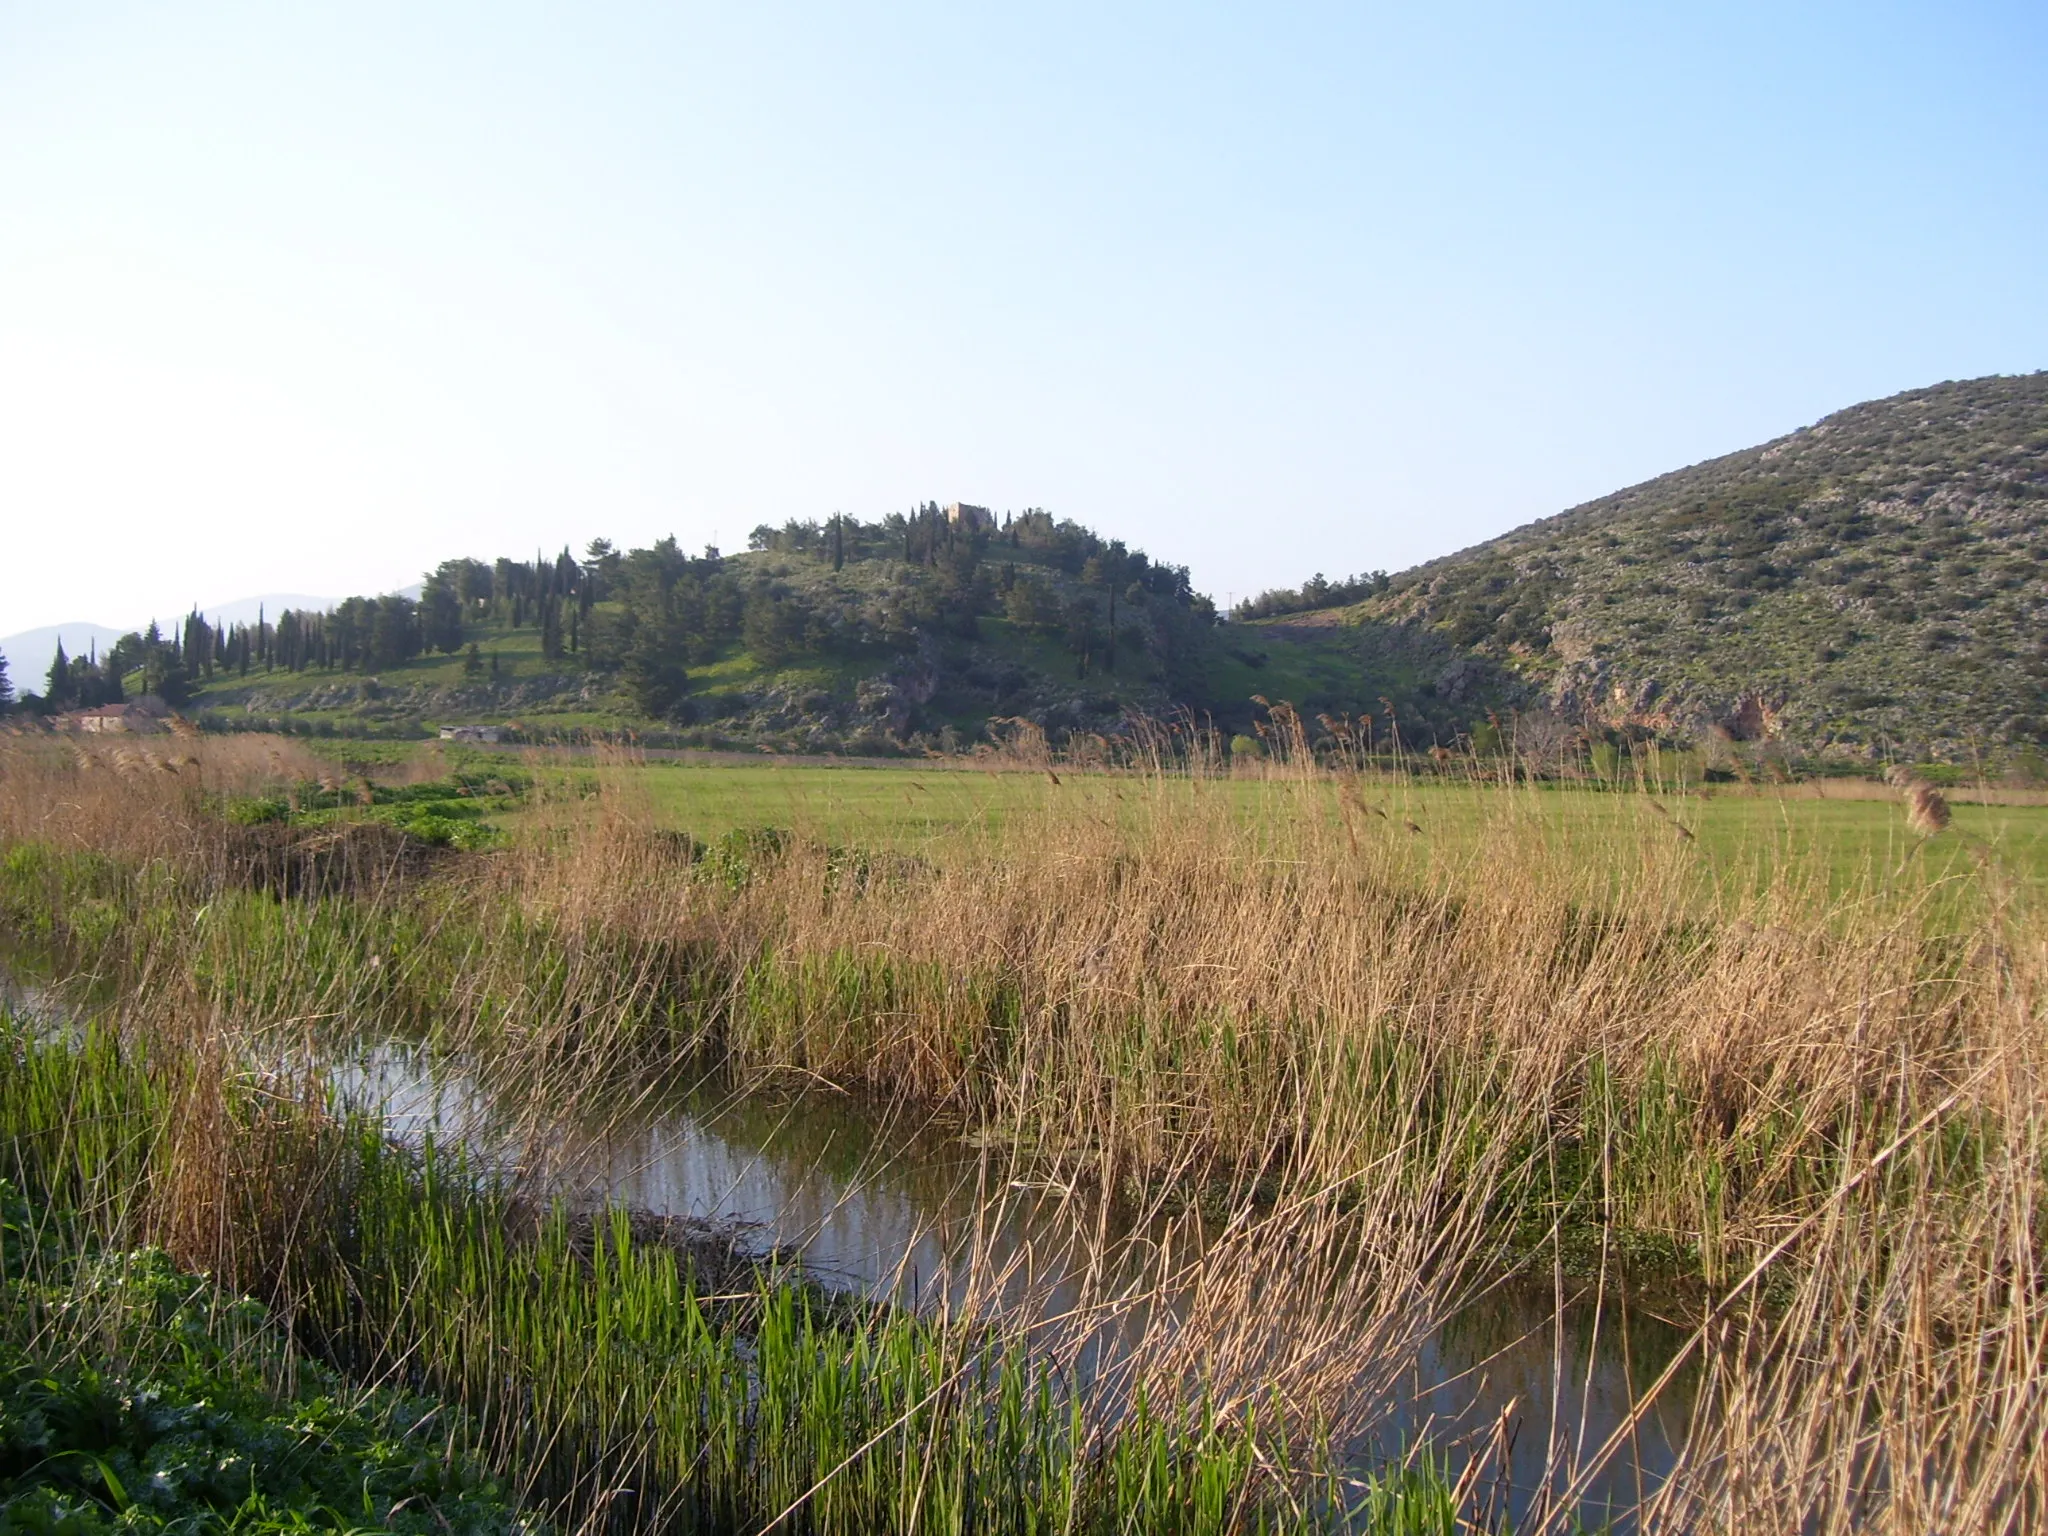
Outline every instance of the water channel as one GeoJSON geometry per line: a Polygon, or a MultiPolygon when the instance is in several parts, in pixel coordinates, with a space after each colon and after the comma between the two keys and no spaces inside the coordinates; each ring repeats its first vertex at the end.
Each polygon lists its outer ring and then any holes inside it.
{"type": "MultiPolygon", "coordinates": [[[[990,1186],[989,1163],[956,1139],[823,1092],[744,1096],[705,1087],[625,1105],[611,1098],[595,1113],[537,1122],[525,1104],[507,1114],[475,1080],[396,1050],[376,1052],[341,1078],[345,1098],[382,1114],[395,1139],[457,1141],[489,1161],[520,1168],[560,1197],[587,1208],[610,1202],[735,1233],[746,1247],[796,1260],[815,1283],[932,1303],[956,1301],[963,1256],[975,1249],[978,1271],[1007,1268],[1006,1302],[1064,1317],[1081,1299],[1080,1275],[1114,1229],[1094,1202],[1050,1183],[990,1186]]],[[[1562,1491],[1573,1468],[1607,1441],[1686,1336],[1681,1328],[1638,1309],[1559,1299],[1548,1286],[1501,1288],[1425,1333],[1394,1372],[1382,1369],[1370,1428],[1346,1448],[1359,1465],[1380,1465],[1426,1442],[1455,1478],[1477,1457],[1480,1484],[1520,1529],[1543,1490],[1562,1491]]],[[[1584,1491],[1580,1512],[1595,1529],[1612,1513],[1617,1531],[1630,1528],[1625,1514],[1665,1478],[1687,1433],[1692,1382],[1681,1377],[1584,1491]]],[[[1142,1329],[1146,1316],[1125,1315],[1117,1326],[1142,1329]]],[[[1143,1241],[1118,1251],[1143,1255],[1143,1241]]]]}
{"type": "MultiPolygon", "coordinates": [[[[1054,1182],[990,1181],[991,1162],[955,1137],[829,1093],[744,1095],[706,1086],[633,1098],[609,1094],[583,1112],[535,1112],[530,1094],[495,1095],[472,1075],[403,1046],[381,1046],[327,1071],[341,1104],[378,1114],[395,1142],[454,1145],[581,1209],[615,1204],[729,1235],[743,1250],[796,1263],[812,1283],[930,1305],[958,1303],[962,1269],[1004,1272],[1000,1307],[1065,1316],[1079,1305],[1089,1275],[1093,1299],[1114,1288],[1091,1263],[1112,1243],[1136,1290],[1147,1293],[1144,1236],[1054,1182]]],[[[1358,1466],[1379,1466],[1425,1444],[1454,1478],[1468,1471],[1516,1527],[1627,1419],[1640,1389],[1662,1371],[1687,1333],[1643,1309],[1559,1298],[1546,1287],[1503,1287],[1423,1333],[1393,1372],[1375,1359],[1376,1401],[1367,1429],[1344,1448],[1358,1466]]],[[[1588,1528],[1633,1529],[1627,1513],[1666,1478],[1688,1433],[1693,1381],[1682,1375],[1583,1491],[1578,1508],[1588,1528]]],[[[75,1027],[53,995],[0,967],[0,1010],[49,1038],[75,1027]]],[[[1110,1350],[1152,1320],[1143,1308],[1120,1315],[1097,1347],[1110,1350]]]]}

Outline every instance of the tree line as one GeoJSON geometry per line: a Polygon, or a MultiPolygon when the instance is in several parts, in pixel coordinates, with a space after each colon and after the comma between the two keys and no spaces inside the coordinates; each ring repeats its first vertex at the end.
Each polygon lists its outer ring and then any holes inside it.
{"type": "Polygon", "coordinates": [[[1331,581],[1319,572],[1295,589],[1270,589],[1237,603],[1231,610],[1232,619],[1246,620],[1278,616],[1352,604],[1385,593],[1391,587],[1391,578],[1383,569],[1331,581]]]}
{"type": "MultiPolygon", "coordinates": [[[[195,610],[167,635],[154,620],[146,629],[121,636],[102,655],[94,645],[85,655],[69,656],[59,640],[41,692],[25,692],[18,701],[22,707],[44,714],[125,703],[132,688],[137,695],[154,695],[175,706],[187,701],[195,678],[210,679],[224,670],[250,671],[253,632],[246,626],[221,626],[195,610]]],[[[0,702],[13,703],[11,685],[0,690],[0,702]]],[[[4,665],[0,665],[0,683],[4,683],[4,665]]]]}
{"type": "Polygon", "coordinates": [[[122,702],[132,689],[183,705],[196,685],[254,673],[375,672],[432,653],[470,652],[466,670],[480,671],[479,631],[539,629],[542,655],[613,673],[638,709],[654,717],[674,716],[689,690],[689,672],[741,644],[762,665],[775,668],[806,657],[877,655],[978,636],[982,620],[995,617],[1064,644],[1078,672],[1113,671],[1137,650],[1168,672],[1188,662],[1196,634],[1214,624],[1214,607],[1192,590],[1187,571],[1035,508],[994,521],[949,519],[934,502],[868,522],[844,516],[755,528],[749,550],[784,557],[782,562],[728,560],[714,547],[692,557],[672,537],[628,551],[596,538],[578,560],[566,546],[554,557],[446,560],[425,576],[418,600],[401,595],[352,596],[329,610],[290,610],[246,624],[217,625],[195,611],[167,635],[156,627],[124,637],[103,656],[57,657],[37,706],[54,711],[122,702]],[[840,570],[870,562],[888,563],[886,579],[876,583],[792,583],[786,562],[799,560],[840,570]]]}

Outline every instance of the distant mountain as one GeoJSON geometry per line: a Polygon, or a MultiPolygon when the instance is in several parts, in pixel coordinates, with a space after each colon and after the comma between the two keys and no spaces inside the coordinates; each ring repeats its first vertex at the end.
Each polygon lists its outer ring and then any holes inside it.
{"type": "Polygon", "coordinates": [[[1943,755],[2040,742],[2048,732],[2048,372],[1941,384],[1852,407],[1784,437],[1651,480],[1398,575],[1366,600],[1242,628],[1406,630],[1455,648],[1449,683],[1475,703],[1545,707],[1577,724],[1674,736],[1775,736],[1805,749],[1871,750],[1880,744],[1943,755]]]}

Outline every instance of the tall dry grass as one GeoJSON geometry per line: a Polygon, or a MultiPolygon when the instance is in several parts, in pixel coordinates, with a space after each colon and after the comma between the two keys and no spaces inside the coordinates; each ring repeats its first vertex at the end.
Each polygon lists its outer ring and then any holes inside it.
{"type": "MultiPolygon", "coordinates": [[[[1136,775],[1092,783],[929,864],[792,839],[693,858],[616,773],[600,798],[543,804],[519,847],[453,868],[408,939],[354,918],[363,949],[320,949],[309,918],[267,954],[268,992],[204,980],[249,975],[249,946],[228,929],[176,926],[147,965],[196,977],[189,1012],[272,1028],[279,1017],[387,1019],[426,1010],[443,1039],[601,1097],[630,1075],[712,1059],[741,1075],[861,1090],[921,1106],[1003,1143],[1033,1168],[1140,1206],[1205,1188],[1237,1222],[1181,1271],[1192,1305],[1141,1341],[1132,1380],[1212,1383],[1243,1400],[1278,1383],[1305,1424],[1363,1410],[1359,1357],[1396,1362],[1443,1312],[1508,1265],[1550,1272],[1592,1255],[1594,1284],[1620,1284],[1643,1241],[1698,1273],[1686,1305],[1705,1398],[1683,1464],[1644,1511],[1652,1528],[1722,1530],[2036,1530],[2048,1516],[2042,1130],[2045,933],[1987,874],[1974,932],[1933,922],[1927,891],[1862,890],[1840,899],[1815,868],[1780,868],[1735,918],[1705,901],[1686,839],[1561,839],[1554,810],[1506,784],[1476,852],[1441,853],[1363,787],[1333,796],[1299,764],[1255,817],[1205,779],[1136,775]]],[[[235,857],[207,811],[208,793],[292,771],[244,738],[236,758],[144,772],[93,748],[0,756],[0,837],[176,861],[226,887],[235,857]]],[[[1093,1307],[1131,1306],[1106,1268],[1093,1307]]],[[[1606,1447],[1584,1447],[1565,1472],[1589,1477],[1606,1447]]],[[[1643,1413],[1669,1384],[1643,1383],[1643,1413]]]]}
{"type": "MultiPolygon", "coordinates": [[[[857,894],[833,879],[826,850],[798,847],[727,891],[665,863],[628,792],[552,851],[507,861],[500,872],[516,902],[572,935],[687,941],[732,993],[716,1019],[718,1049],[752,1067],[910,1095],[1011,1132],[1069,1173],[1115,1191],[1260,1168],[1292,1188],[1406,1188],[1416,1203],[1367,1202],[1385,1232],[1453,1215],[1492,1228],[1590,1225],[1604,1255],[1646,1232],[1695,1257],[1707,1288],[1696,1317],[1709,1408],[1682,1472],[1656,1497],[1657,1524],[1706,1529],[2034,1529],[2048,1514],[2042,1134],[2046,934],[1988,871],[1974,932],[1949,932],[1925,890],[1831,896],[1818,868],[1780,869],[1736,919],[1710,916],[1684,841],[1663,836],[1594,852],[1569,846],[1507,789],[1479,854],[1418,863],[1414,834],[1355,797],[1304,796],[1249,824],[1225,797],[1163,781],[1021,823],[938,869],[911,869],[857,894]]],[[[1476,1234],[1447,1252],[1412,1243],[1402,1261],[1440,1284],[1510,1255],[1476,1234]]]]}
{"type": "Polygon", "coordinates": [[[11,842],[31,842],[98,852],[135,860],[171,859],[218,882],[233,876],[225,860],[231,849],[218,813],[222,799],[334,777],[338,769],[285,738],[259,737],[16,735],[0,737],[0,836],[11,842]]]}
{"type": "MultiPolygon", "coordinates": [[[[570,968],[591,954],[610,976],[619,943],[640,956],[679,951],[727,1004],[695,1016],[736,1061],[909,1095],[1022,1129],[1054,1157],[1082,1161],[1101,1184],[1192,1161],[1254,1167],[1281,1158],[1311,1177],[1350,1178],[1384,1154],[1391,1103],[1427,1099],[1439,1124],[1474,1106],[1542,1129],[1538,1142],[1635,1134],[1614,1174],[1651,1182],[1607,1192],[1646,1220],[1740,1254],[1770,1241],[1806,1155],[1832,1159],[1839,1131],[1874,1106],[1891,1116],[1939,1097],[1989,1059],[2032,1051],[2041,976],[2041,935],[1995,907],[1984,930],[1959,941],[1929,924],[1928,895],[1827,906],[1814,871],[1787,871],[1733,922],[1708,917],[1686,844],[1663,836],[1593,850],[1554,839],[1544,818],[1508,793],[1475,854],[1428,858],[1402,824],[1350,799],[1304,794],[1248,821],[1238,801],[1196,785],[1159,783],[1012,822],[979,846],[955,845],[941,867],[887,862],[857,879],[831,849],[802,844],[758,858],[734,884],[679,861],[627,790],[495,866],[505,895],[564,939],[570,968]],[[1686,1183],[1698,1166],[1677,1151],[1739,1154],[1760,1175],[1739,1191],[1686,1183]],[[1650,1117],[1673,1150],[1638,1144],[1650,1117]]],[[[1993,1079],[1964,1108],[2003,1116],[1993,1079]]]]}

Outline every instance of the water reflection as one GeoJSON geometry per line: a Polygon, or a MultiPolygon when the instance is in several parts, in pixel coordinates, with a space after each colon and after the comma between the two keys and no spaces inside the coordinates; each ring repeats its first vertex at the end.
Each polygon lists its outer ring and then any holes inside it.
{"type": "MultiPolygon", "coordinates": [[[[1199,1245],[1204,1234],[1185,1219],[1155,1233],[1108,1220],[1099,1203],[1046,1186],[1020,1188],[991,1171],[1000,1163],[901,1115],[819,1092],[799,1098],[735,1094],[708,1087],[628,1104],[605,1098],[579,1115],[533,1118],[530,1095],[505,1093],[523,1112],[506,1114],[492,1094],[459,1073],[431,1071],[405,1053],[379,1052],[343,1076],[347,1097],[383,1111],[395,1136],[447,1138],[577,1204],[615,1203],[741,1230],[743,1245],[796,1258],[817,1282],[933,1304],[1030,1307],[1038,1317],[1061,1317],[1154,1289],[1157,1255],[1168,1239],[1199,1245]],[[966,1276],[1002,1275],[992,1292],[969,1297],[966,1276]]],[[[1458,1477],[1476,1460],[1475,1486],[1520,1527],[1543,1492],[1560,1493],[1575,1468],[1628,1420],[1640,1388],[1658,1376],[1686,1333],[1619,1298],[1562,1300],[1547,1288],[1502,1287],[1428,1333],[1378,1399],[1369,1430],[1346,1447],[1357,1464],[1374,1467],[1425,1444],[1458,1477]]],[[[1687,1433],[1692,1382],[1684,1379],[1638,1423],[1627,1447],[1587,1487],[1581,1508],[1596,1526],[1612,1511],[1618,1531],[1630,1528],[1625,1514],[1668,1474],[1687,1433]]],[[[1078,1362],[1092,1372],[1159,1316],[1142,1308],[1110,1310],[1078,1362]]]]}
{"type": "MultiPolygon", "coordinates": [[[[1454,1470],[1461,1475],[1475,1456],[1481,1463],[1479,1487],[1520,1527],[1540,1491],[1556,1497],[1572,1484],[1573,1474],[1629,1422],[1641,1391],[1665,1369],[1689,1331],[1611,1296],[1603,1302],[1523,1285],[1505,1287],[1454,1315],[1421,1345],[1371,1432],[1353,1444],[1353,1455],[1368,1463],[1397,1458],[1420,1442],[1455,1446],[1454,1470]]],[[[1611,1465],[1588,1483],[1579,1514],[1594,1529],[1611,1519],[1618,1531],[1632,1528],[1625,1516],[1668,1475],[1689,1430],[1695,1380],[1688,1374],[1644,1415],[1611,1465]]]]}
{"type": "Polygon", "coordinates": [[[0,965],[0,1013],[25,1026],[38,1038],[46,1037],[53,1031],[61,1033],[66,1026],[66,1016],[52,995],[45,989],[20,979],[6,965],[0,965]]]}

